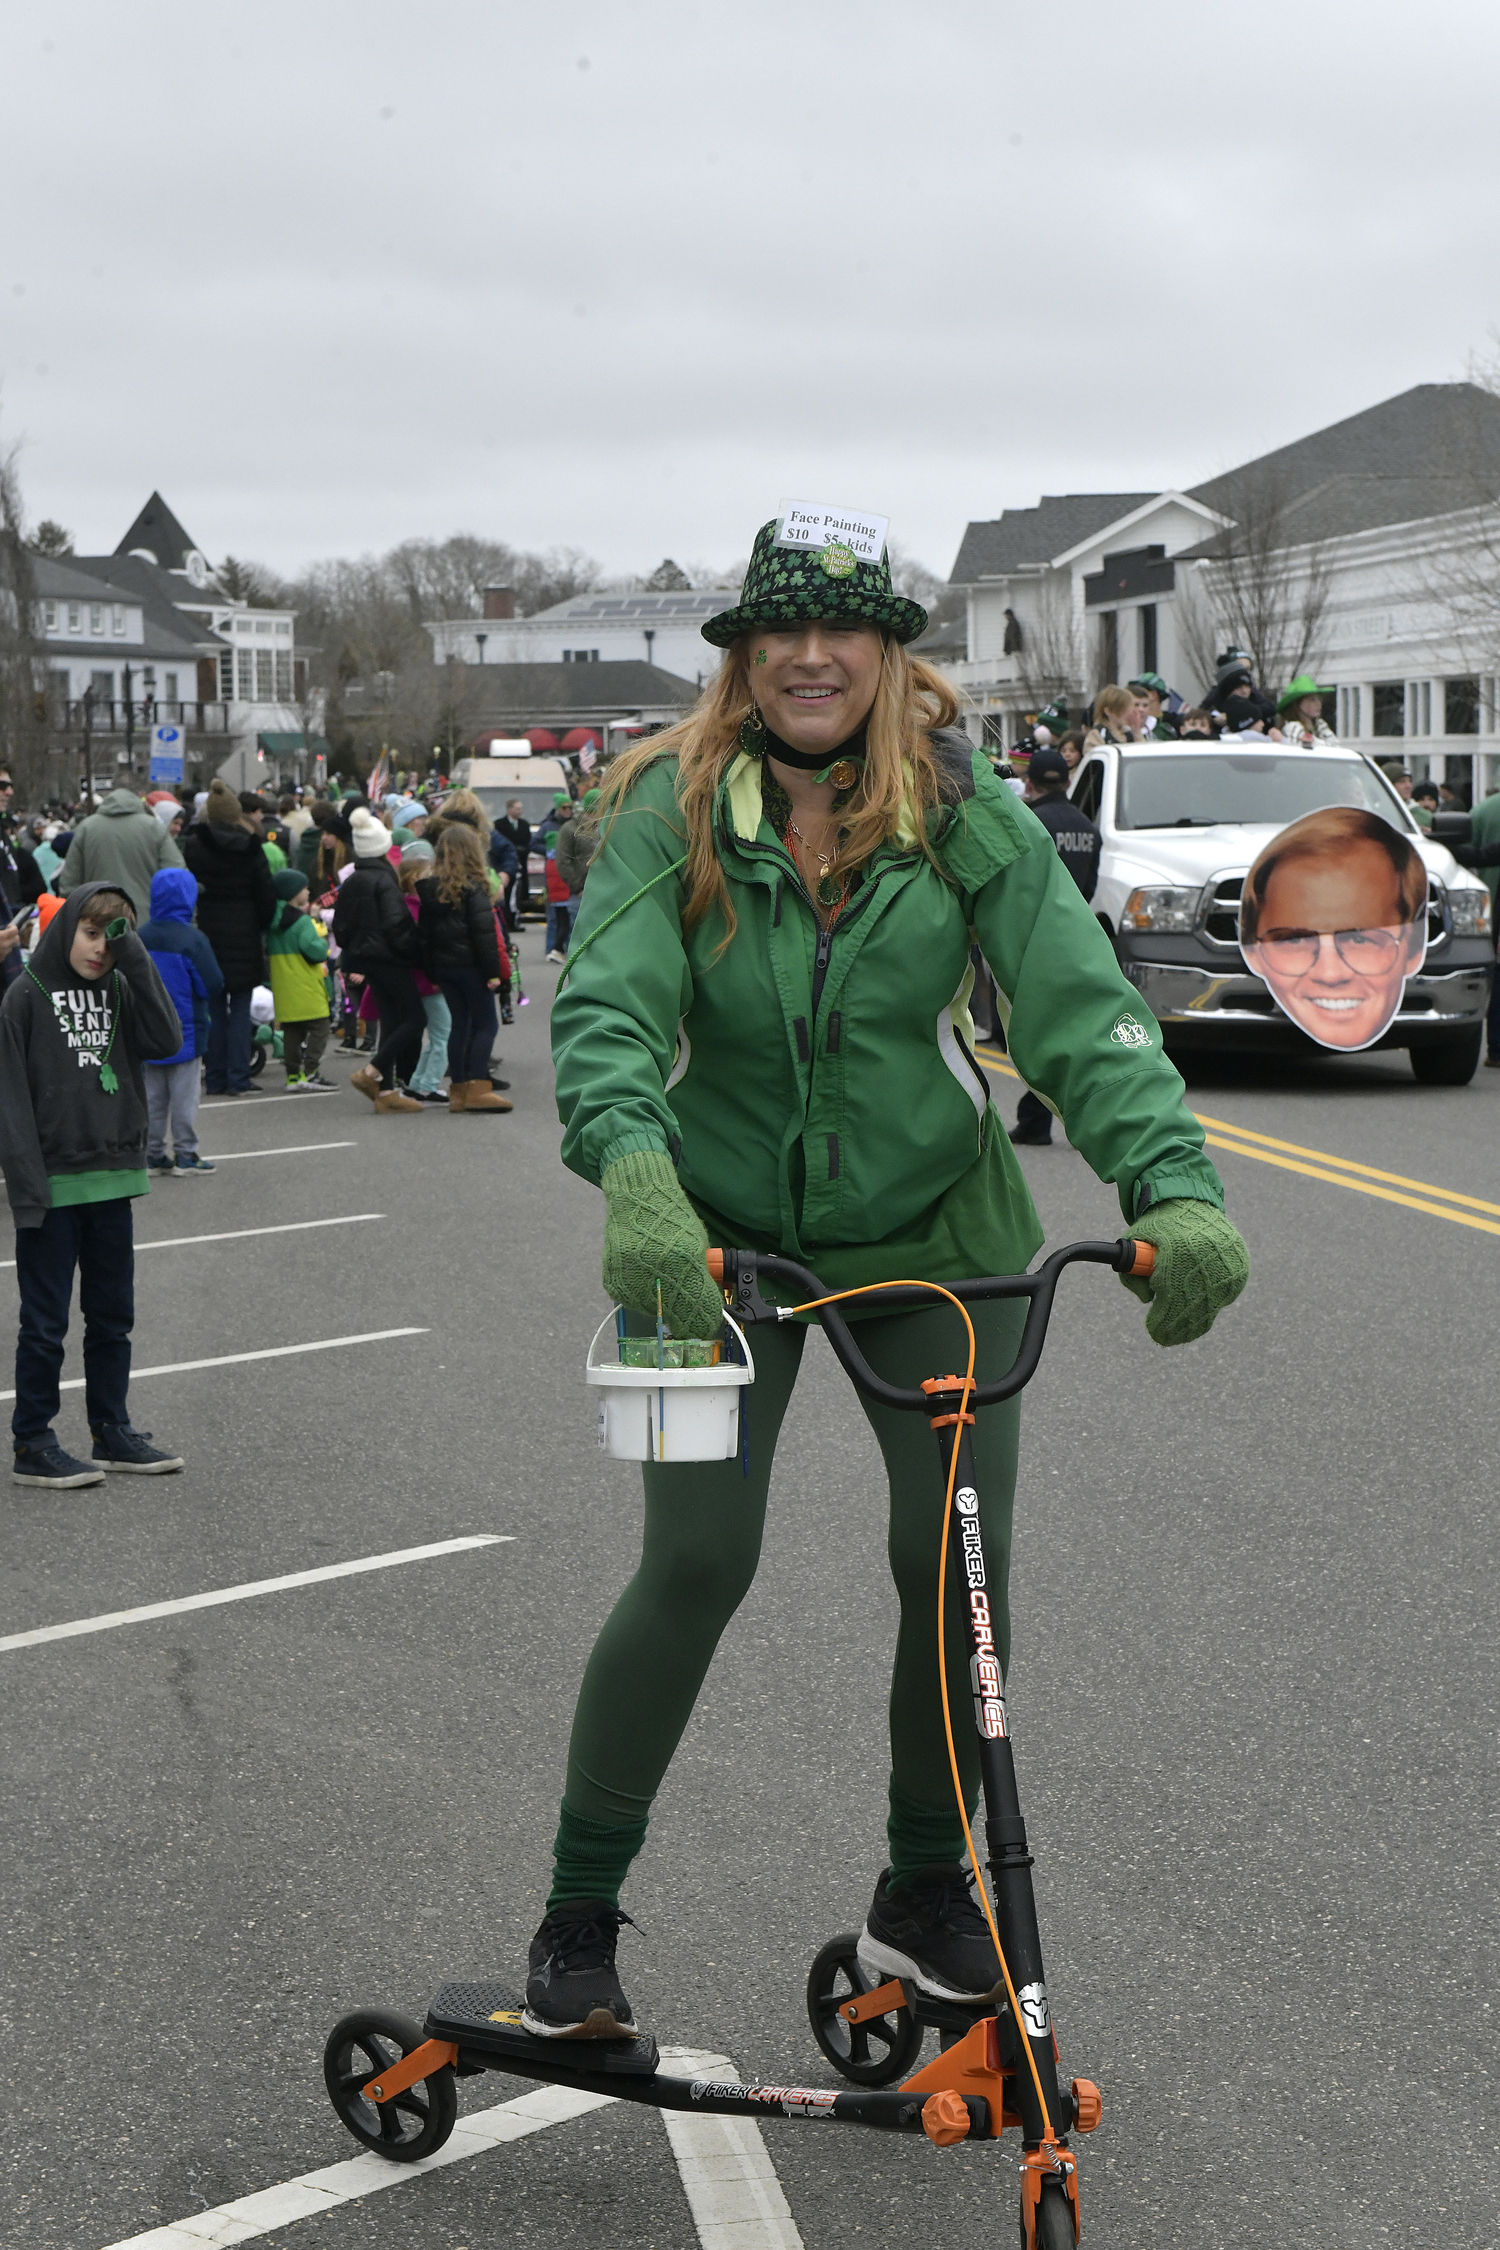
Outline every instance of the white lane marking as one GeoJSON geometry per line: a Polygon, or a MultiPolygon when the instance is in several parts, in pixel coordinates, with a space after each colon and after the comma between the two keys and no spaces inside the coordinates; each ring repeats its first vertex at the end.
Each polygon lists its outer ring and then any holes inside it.
{"type": "MultiPolygon", "coordinates": [[[[320,1218],[301,1222],[283,1223],[262,1227],[148,1241],[137,1240],[133,1246],[136,1252],[160,1248],[215,1242],[355,1223],[364,1223],[384,1218],[385,1214],[355,1214],[339,1217],[320,1218]]],[[[16,1260],[2,1260],[0,1269],[14,1268],[16,1260]]]]}
{"type": "Polygon", "coordinates": [[[514,1543],[514,1535],[469,1535],[405,1550],[389,1552],[276,1577],[31,1630],[0,1638],[0,1652],[96,1633],[144,1621],[222,1605],[277,1592],[502,1543],[514,1543]]]}
{"type": "MultiPolygon", "coordinates": [[[[305,1100],[312,1097],[305,1093],[283,1093],[277,1094],[262,1094],[255,1098],[254,1108],[269,1102],[285,1100],[305,1100]]],[[[226,1109],[230,1107],[230,1099],[216,1097],[200,1102],[198,1115],[216,1109],[226,1109]]],[[[325,1089],[314,1089],[312,1093],[321,1094],[326,1091],[337,1091],[336,1086],[325,1089]]],[[[238,1098],[234,1104],[238,1107],[238,1098]]]]}
{"type": "Polygon", "coordinates": [[[301,1144],[249,1151],[233,1152],[210,1151],[207,1156],[213,1163],[284,1154],[317,1152],[349,1148],[358,1145],[350,1139],[319,1144],[301,1144]]]}
{"type": "MultiPolygon", "coordinates": [[[[703,2250],[802,2250],[802,2241],[755,2120],[666,2110],[661,2113],[703,2250]]],[[[661,2061],[677,2076],[738,2080],[738,2074],[728,2057],[685,2049],[663,2048],[661,2061]]]]}
{"type": "Polygon", "coordinates": [[[549,2084],[521,2097],[460,2117],[446,2146],[431,2156],[410,2164],[400,2164],[366,2153],[156,2229],[109,2244],[105,2250],[205,2250],[205,2246],[244,2243],[302,2219],[338,2207],[609,2105],[613,2098],[549,2084]]]}
{"type": "MultiPolygon", "coordinates": [[[[151,1377],[306,1353],[428,1333],[426,1327],[400,1327],[387,1330],[311,1341],[282,1347],[274,1347],[178,1363],[130,1369],[131,1382],[151,1377]]],[[[58,1388],[66,1391],[85,1387],[86,1378],[64,1380],[58,1388]]],[[[0,1400],[15,1399],[15,1390],[0,1390],[0,1400]]]]}

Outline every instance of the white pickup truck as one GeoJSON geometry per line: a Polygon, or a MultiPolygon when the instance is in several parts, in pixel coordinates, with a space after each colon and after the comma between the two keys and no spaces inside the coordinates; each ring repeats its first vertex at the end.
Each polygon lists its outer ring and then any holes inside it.
{"type": "Polygon", "coordinates": [[[1247,972],[1237,941],[1237,907],[1245,876],[1262,847],[1288,823],[1324,806],[1351,805],[1376,813],[1416,841],[1429,875],[1429,933],[1425,966],[1407,985],[1400,1010],[1379,1047],[1409,1049],[1414,1075],[1426,1085],[1466,1085],[1479,1063],[1495,957],[1489,890],[1418,826],[1379,769],[1361,753],[1329,740],[1304,746],[1259,742],[1112,745],[1085,753],[1069,794],[1101,830],[1102,852],[1093,908],[1115,944],[1122,968],[1161,1024],[1169,1047],[1322,1053],[1281,1011],[1265,984],[1247,972]]]}

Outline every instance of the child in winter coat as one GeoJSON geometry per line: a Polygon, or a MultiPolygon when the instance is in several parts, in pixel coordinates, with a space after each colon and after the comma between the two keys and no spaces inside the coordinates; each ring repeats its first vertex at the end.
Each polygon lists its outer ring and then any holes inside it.
{"type": "Polygon", "coordinates": [[[170,1178],[179,1173],[210,1174],[217,1168],[199,1156],[196,1126],[201,1084],[200,1059],[206,1051],[210,1023],[209,1000],[224,990],[224,977],[206,935],[193,925],[199,885],[187,869],[168,867],[153,875],[150,891],[151,917],[138,932],[176,1009],[184,1037],[177,1053],[163,1062],[151,1061],[144,1066],[148,1117],[148,1166],[158,1178],[170,1178]],[[166,1147],[170,1124],[172,1152],[166,1147]]]}
{"type": "Polygon", "coordinates": [[[150,1192],[145,1163],[148,1127],[143,1065],[167,1062],[183,1043],[182,1020],[134,926],[134,908],[115,884],[82,883],[71,892],[0,1004],[0,1162],[16,1227],[16,1277],[21,1298],[13,1414],[16,1482],[55,1489],[96,1484],[108,1469],[154,1474],[182,1468],[182,1458],[154,1447],[130,1425],[127,1396],[134,1308],[132,1198],[150,1192]],[[54,1435],[75,1269],[84,1313],[85,1404],[94,1440],[91,1464],[68,1455],[54,1435]]]}
{"type": "Polygon", "coordinates": [[[308,879],[299,869],[283,869],[272,878],[280,903],[267,933],[266,944],[276,1020],[281,1031],[288,1090],[332,1090],[333,1082],[320,1076],[319,1067],[330,1030],[326,964],[330,943],[310,917],[308,879]]]}

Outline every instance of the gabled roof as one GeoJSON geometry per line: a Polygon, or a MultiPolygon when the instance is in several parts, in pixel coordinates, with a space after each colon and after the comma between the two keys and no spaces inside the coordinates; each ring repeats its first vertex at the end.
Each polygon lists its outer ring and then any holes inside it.
{"type": "Polygon", "coordinates": [[[206,653],[226,645],[207,623],[186,615],[173,600],[174,592],[187,590],[185,581],[136,557],[117,555],[79,558],[77,566],[143,606],[148,637],[154,645],[173,644],[184,653],[206,653]]]}
{"type": "Polygon", "coordinates": [[[1232,516],[1237,495],[1263,490],[1288,512],[1288,534],[1309,540],[1427,519],[1494,499],[1500,492],[1500,398],[1477,384],[1423,384],[1194,488],[1193,496],[1232,516]]]}
{"type": "Polygon", "coordinates": [[[1027,565],[1040,565],[1086,541],[1158,496],[1152,492],[1046,495],[1035,508],[1006,510],[996,519],[969,523],[950,576],[950,584],[973,583],[982,578],[1001,576],[1027,565]]]}
{"type": "Polygon", "coordinates": [[[88,574],[71,558],[64,559],[33,555],[31,561],[33,581],[37,593],[41,598],[97,602],[118,599],[119,589],[103,577],[88,574]]]}
{"type": "MultiPolygon", "coordinates": [[[[1309,541],[1447,514],[1500,497],[1500,397],[1478,384],[1423,384],[1188,489],[1183,497],[1229,517],[1248,489],[1270,491],[1288,515],[1288,535],[1309,541]]],[[[997,519],[969,524],[949,582],[968,583],[1065,558],[1111,527],[1169,492],[1045,496],[1034,509],[1007,510],[997,519]]]]}
{"type": "Polygon", "coordinates": [[[139,547],[149,550],[160,567],[184,572],[189,552],[200,551],[158,492],[154,492],[118,545],[115,553],[123,558],[139,547]]]}

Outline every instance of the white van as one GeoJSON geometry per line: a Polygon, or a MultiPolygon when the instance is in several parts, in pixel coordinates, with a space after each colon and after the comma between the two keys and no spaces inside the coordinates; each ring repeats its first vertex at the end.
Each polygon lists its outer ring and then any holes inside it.
{"type": "Polygon", "coordinates": [[[563,763],[556,757],[529,755],[524,748],[516,755],[462,758],[456,762],[449,777],[453,787],[469,788],[478,798],[492,822],[503,816],[507,802],[520,798],[524,817],[535,830],[552,811],[555,794],[568,794],[568,777],[563,763]]]}

